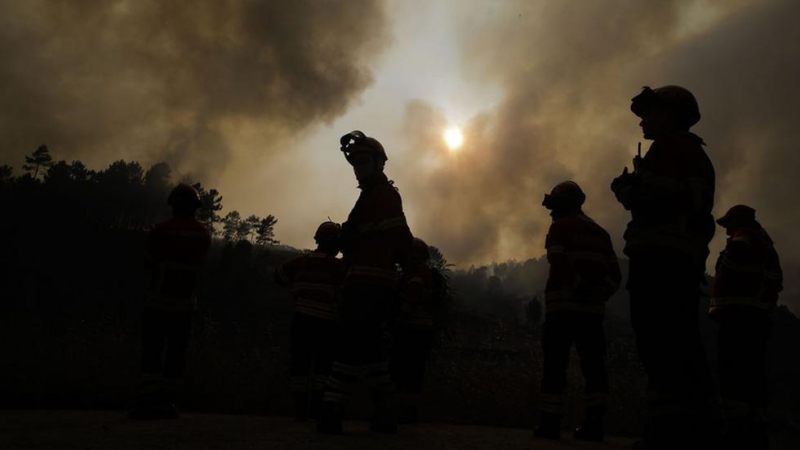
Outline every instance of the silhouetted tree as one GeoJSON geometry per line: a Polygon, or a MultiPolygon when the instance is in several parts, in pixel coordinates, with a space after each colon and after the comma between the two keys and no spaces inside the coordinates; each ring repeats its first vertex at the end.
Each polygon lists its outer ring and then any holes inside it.
{"type": "Polygon", "coordinates": [[[73,180],[79,183],[86,182],[90,181],[90,180],[97,175],[94,171],[88,170],[82,162],[75,160],[69,165],[70,175],[73,180]]]}
{"type": "MultiPolygon", "coordinates": [[[[170,166],[162,162],[154,164],[145,172],[139,162],[119,160],[112,163],[105,170],[93,171],[77,160],[68,163],[62,160],[54,162],[46,146],[41,146],[32,155],[26,156],[25,173],[15,177],[11,167],[6,165],[0,166],[1,203],[6,207],[10,220],[21,225],[50,222],[55,218],[61,222],[106,227],[138,228],[151,225],[170,216],[167,198],[172,187],[170,166]]],[[[220,221],[218,213],[222,208],[221,197],[215,189],[205,191],[200,183],[196,183],[203,205],[198,212],[198,218],[216,233],[214,225],[220,221]]]]}
{"type": "Polygon", "coordinates": [[[163,162],[159,162],[150,167],[145,174],[143,179],[144,193],[146,196],[146,204],[143,211],[144,217],[142,222],[151,223],[162,220],[168,217],[170,213],[170,209],[167,203],[167,199],[172,186],[170,179],[171,177],[171,170],[167,164],[163,162]]]}
{"type": "Polygon", "coordinates": [[[260,223],[260,219],[255,215],[252,215],[248,217],[242,222],[246,223],[246,229],[245,227],[246,234],[245,238],[249,241],[253,242],[253,235],[256,234],[258,228],[260,223]]]}
{"type": "Polygon", "coordinates": [[[152,221],[147,219],[147,210],[146,206],[149,202],[145,194],[143,169],[138,162],[127,162],[123,160],[114,161],[105,171],[98,172],[95,177],[99,194],[97,201],[99,208],[99,218],[100,222],[123,227],[140,226],[152,221]]]}
{"type": "Polygon", "coordinates": [[[215,236],[217,233],[216,224],[222,221],[217,212],[222,209],[222,198],[217,190],[213,188],[207,191],[206,191],[199,182],[192,185],[199,193],[202,205],[197,212],[197,219],[207,227],[215,236]]]}
{"type": "Polygon", "coordinates": [[[71,183],[72,179],[70,167],[65,161],[61,160],[49,166],[44,175],[44,180],[46,184],[63,187],[71,183]]]}
{"type": "Polygon", "coordinates": [[[170,184],[171,170],[167,163],[161,162],[153,165],[144,175],[144,185],[148,190],[161,192],[169,190],[170,184]]]}
{"type": "Polygon", "coordinates": [[[237,211],[231,211],[224,217],[222,221],[223,225],[223,237],[226,241],[230,241],[237,240],[239,231],[241,227],[241,214],[237,211]]]}
{"type": "Polygon", "coordinates": [[[274,244],[279,244],[278,240],[274,239],[274,225],[277,223],[277,219],[272,215],[268,215],[268,216],[260,220],[257,226],[256,233],[256,243],[261,245],[274,244]]]}
{"type": "Polygon", "coordinates": [[[143,170],[141,166],[138,162],[127,162],[123,160],[119,160],[114,162],[104,171],[97,174],[98,182],[115,187],[121,187],[126,185],[131,186],[139,186],[143,185],[143,170]]]}
{"type": "Polygon", "coordinates": [[[25,156],[26,164],[23,165],[23,169],[28,172],[33,172],[32,176],[35,180],[38,176],[40,168],[48,168],[53,164],[51,156],[46,145],[41,145],[36,149],[31,156],[25,156]]]}
{"type": "Polygon", "coordinates": [[[445,274],[450,271],[454,264],[448,262],[444,256],[440,249],[434,246],[429,246],[429,250],[431,257],[431,267],[438,269],[440,273],[445,274]]]}
{"type": "Polygon", "coordinates": [[[10,183],[13,178],[13,168],[8,165],[0,165],[0,184],[6,184],[10,183]]]}
{"type": "Polygon", "coordinates": [[[238,224],[238,227],[236,233],[236,241],[249,241],[249,236],[252,230],[252,223],[246,218],[241,218],[238,224]]]}

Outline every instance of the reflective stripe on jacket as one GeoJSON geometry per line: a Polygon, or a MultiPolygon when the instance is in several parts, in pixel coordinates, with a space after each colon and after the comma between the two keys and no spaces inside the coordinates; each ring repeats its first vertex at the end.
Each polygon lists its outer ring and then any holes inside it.
{"type": "Polygon", "coordinates": [[[312,252],[301,256],[280,266],[276,271],[276,279],[279,284],[290,288],[295,300],[295,313],[304,314],[327,320],[336,320],[338,316],[337,290],[344,278],[345,268],[343,261],[323,252],[312,252]]]}
{"type": "Polygon", "coordinates": [[[629,205],[632,216],[625,233],[625,254],[630,256],[638,252],[655,250],[666,247],[677,250],[687,256],[699,269],[704,267],[708,252],[708,244],[716,231],[712,212],[715,187],[715,174],[713,166],[704,149],[702,139],[692,133],[686,132],[657,139],[653,143],[642,161],[637,179],[631,190],[629,205]]]}
{"type": "Polygon", "coordinates": [[[397,289],[399,280],[397,264],[404,265],[408,264],[412,241],[412,237],[405,218],[399,193],[382,173],[369,183],[361,187],[362,191],[357,202],[342,228],[343,256],[348,268],[348,273],[345,280],[345,285],[377,285],[397,289]]]}
{"type": "Polygon", "coordinates": [[[768,311],[774,307],[782,290],[783,275],[778,255],[768,234],[760,227],[748,227],[735,230],[728,240],[725,249],[721,252],[716,264],[716,272],[711,294],[710,313],[713,314],[735,305],[768,311]]]}
{"type": "Polygon", "coordinates": [[[402,301],[402,310],[399,320],[400,324],[426,328],[432,328],[434,324],[434,316],[437,309],[441,307],[446,294],[444,277],[437,270],[425,264],[415,264],[404,276],[401,295],[402,301]]]}
{"type": "Polygon", "coordinates": [[[146,253],[146,264],[152,273],[145,300],[145,307],[174,312],[190,312],[196,309],[196,296],[195,291],[197,279],[210,245],[211,238],[207,228],[194,219],[188,218],[175,218],[157,225],[149,232],[146,253]]]}
{"type": "Polygon", "coordinates": [[[547,258],[550,263],[550,270],[545,292],[545,302],[547,312],[562,310],[603,314],[605,302],[620,288],[621,276],[617,258],[608,233],[591,219],[582,213],[554,220],[546,239],[547,258]]]}

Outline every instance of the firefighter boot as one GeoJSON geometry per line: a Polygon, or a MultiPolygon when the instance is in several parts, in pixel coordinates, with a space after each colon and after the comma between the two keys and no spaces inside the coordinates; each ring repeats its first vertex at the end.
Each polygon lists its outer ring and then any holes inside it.
{"type": "Polygon", "coordinates": [[[722,447],[728,449],[769,450],[769,439],[767,429],[764,425],[755,423],[750,417],[744,418],[729,418],[727,422],[727,427],[722,440],[722,447]]]}
{"type": "Polygon", "coordinates": [[[398,395],[397,416],[399,423],[410,424],[418,422],[418,405],[421,403],[419,394],[410,394],[406,393],[402,395],[398,395]]]}
{"type": "Polygon", "coordinates": [[[397,416],[395,400],[394,396],[389,394],[382,393],[380,394],[374,394],[374,398],[375,412],[370,422],[370,430],[374,432],[383,433],[397,433],[397,416]]]}
{"type": "Polygon", "coordinates": [[[139,405],[128,412],[128,419],[143,420],[174,419],[179,417],[179,411],[177,407],[174,403],[162,403],[155,404],[139,405]]]}
{"type": "Polygon", "coordinates": [[[604,411],[600,408],[587,408],[586,416],[581,426],[575,429],[573,435],[576,440],[598,442],[602,442],[604,437],[603,426],[603,415],[604,411]]]}
{"type": "Polygon", "coordinates": [[[128,418],[138,420],[148,420],[178,418],[178,412],[176,407],[167,382],[159,377],[147,376],[140,386],[135,407],[129,411],[128,418]]]}
{"type": "Polygon", "coordinates": [[[319,419],[318,419],[316,428],[318,432],[329,434],[342,434],[342,424],[343,408],[341,404],[337,402],[323,401],[320,408],[319,419]]]}
{"type": "Polygon", "coordinates": [[[311,394],[311,403],[309,414],[309,418],[316,420],[320,419],[321,415],[321,411],[323,400],[323,396],[324,392],[320,390],[314,390],[311,394]]]}
{"type": "Polygon", "coordinates": [[[534,436],[543,438],[556,440],[560,438],[561,422],[562,416],[558,414],[543,412],[542,411],[539,425],[534,430],[534,436]]]}
{"type": "Polygon", "coordinates": [[[295,392],[292,394],[295,408],[295,416],[296,420],[301,421],[307,421],[309,417],[309,396],[307,392],[295,392]]]}

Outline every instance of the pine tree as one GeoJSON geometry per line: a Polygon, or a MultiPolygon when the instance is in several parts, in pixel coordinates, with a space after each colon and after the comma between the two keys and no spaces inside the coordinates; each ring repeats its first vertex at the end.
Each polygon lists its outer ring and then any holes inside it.
{"type": "Polygon", "coordinates": [[[240,228],[241,218],[241,214],[237,211],[231,211],[222,219],[223,227],[223,236],[226,241],[232,241],[238,238],[238,233],[240,228]]]}
{"type": "Polygon", "coordinates": [[[278,220],[272,215],[268,215],[259,222],[256,232],[256,243],[261,245],[274,244],[279,244],[278,240],[274,238],[274,227],[278,220]]]}
{"type": "Polygon", "coordinates": [[[26,164],[23,165],[23,169],[28,172],[33,172],[32,176],[35,180],[38,176],[40,168],[48,168],[53,165],[52,158],[46,145],[41,145],[36,149],[31,156],[25,156],[26,164]]]}
{"type": "Polygon", "coordinates": [[[0,184],[6,184],[11,182],[13,175],[13,168],[8,165],[2,165],[0,168],[0,184]]]}
{"type": "Polygon", "coordinates": [[[217,214],[223,207],[222,202],[222,197],[216,189],[212,189],[205,191],[200,182],[191,185],[197,190],[201,200],[202,205],[198,210],[196,216],[197,220],[204,224],[215,236],[218,232],[215,225],[223,220],[217,214]]]}

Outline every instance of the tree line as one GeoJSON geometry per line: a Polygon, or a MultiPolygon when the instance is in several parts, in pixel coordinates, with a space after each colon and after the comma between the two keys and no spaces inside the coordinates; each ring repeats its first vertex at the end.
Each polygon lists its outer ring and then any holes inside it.
{"type": "MultiPolygon", "coordinates": [[[[171,216],[171,210],[165,201],[175,184],[172,180],[172,170],[166,162],[155,163],[147,171],[136,161],[116,160],[104,170],[93,171],[80,161],[54,160],[46,145],[42,145],[25,158],[22,174],[16,177],[10,165],[0,165],[0,197],[4,206],[3,226],[50,225],[71,225],[136,229],[144,229],[171,216]]],[[[203,205],[197,210],[197,219],[209,228],[214,235],[229,241],[243,240],[262,245],[279,243],[274,234],[274,229],[277,219],[271,214],[263,218],[252,214],[244,219],[238,211],[231,211],[223,217],[219,214],[223,208],[222,197],[218,190],[213,188],[206,189],[199,181],[181,180],[197,189],[203,205]]]]}

